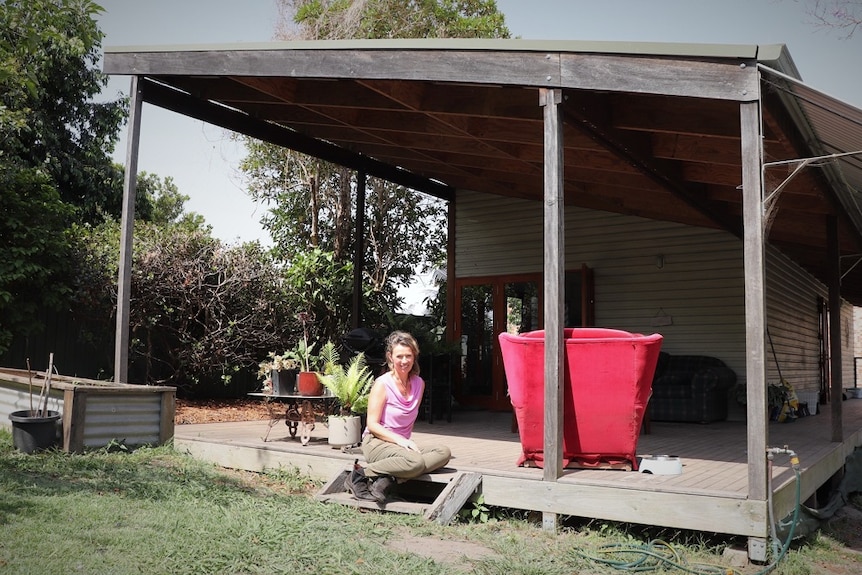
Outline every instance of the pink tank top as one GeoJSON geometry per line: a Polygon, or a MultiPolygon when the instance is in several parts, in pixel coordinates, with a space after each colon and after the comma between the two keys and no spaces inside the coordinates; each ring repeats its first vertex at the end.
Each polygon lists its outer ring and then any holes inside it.
{"type": "Polygon", "coordinates": [[[380,423],[386,428],[407,439],[411,437],[413,426],[417,418],[424,388],[424,382],[417,374],[409,378],[410,388],[409,397],[405,398],[398,390],[397,383],[391,373],[386,373],[380,377],[386,387],[386,401],[383,407],[380,423]]]}

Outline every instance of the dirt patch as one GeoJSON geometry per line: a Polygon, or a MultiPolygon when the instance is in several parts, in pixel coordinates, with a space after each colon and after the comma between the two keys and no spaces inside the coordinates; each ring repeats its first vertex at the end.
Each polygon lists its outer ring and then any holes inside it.
{"type": "Polygon", "coordinates": [[[270,413],[264,401],[257,399],[209,399],[199,400],[177,399],[176,404],[175,425],[189,424],[248,421],[266,420],[270,418],[270,413]]]}
{"type": "Polygon", "coordinates": [[[405,536],[389,542],[387,546],[400,551],[426,557],[450,567],[457,572],[473,572],[473,561],[496,555],[491,549],[478,544],[464,541],[448,540],[431,537],[425,537],[405,536]]]}
{"type": "Polygon", "coordinates": [[[858,507],[862,502],[862,497],[855,497],[852,501],[837,511],[834,516],[825,524],[824,531],[837,541],[845,546],[845,550],[856,555],[862,555],[862,510],[858,507]]]}

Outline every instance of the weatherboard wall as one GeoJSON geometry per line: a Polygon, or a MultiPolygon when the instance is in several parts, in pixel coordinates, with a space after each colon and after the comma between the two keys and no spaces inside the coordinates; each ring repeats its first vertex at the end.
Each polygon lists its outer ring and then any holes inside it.
{"type": "MultiPolygon", "coordinates": [[[[741,240],[723,231],[567,206],[565,220],[566,269],[577,270],[584,263],[594,271],[596,325],[643,333],[657,332],[664,335],[663,350],[675,354],[701,354],[719,357],[737,373],[739,383],[744,383],[746,360],[743,257],[741,240]]],[[[541,202],[496,196],[491,201],[487,195],[459,190],[456,203],[455,278],[541,273],[542,267],[543,220],[541,202]]],[[[820,343],[818,298],[827,299],[827,288],[775,249],[767,248],[767,318],[775,353],[767,358],[767,380],[777,382],[780,374],[800,390],[818,390],[820,381],[820,343]]],[[[853,382],[852,307],[845,303],[842,312],[842,343],[845,382],[853,382]]]]}

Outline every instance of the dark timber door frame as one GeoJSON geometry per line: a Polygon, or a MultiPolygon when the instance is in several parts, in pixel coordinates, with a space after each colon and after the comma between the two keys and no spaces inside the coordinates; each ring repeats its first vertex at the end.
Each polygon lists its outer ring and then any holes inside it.
{"type": "MultiPolygon", "coordinates": [[[[542,273],[476,277],[456,279],[454,293],[455,309],[454,338],[460,345],[461,354],[454,375],[455,398],[461,406],[505,411],[510,409],[505,376],[497,338],[501,332],[517,333],[543,328],[542,273]]],[[[566,327],[594,326],[594,287],[592,270],[584,265],[580,269],[566,272],[566,327]]]]}

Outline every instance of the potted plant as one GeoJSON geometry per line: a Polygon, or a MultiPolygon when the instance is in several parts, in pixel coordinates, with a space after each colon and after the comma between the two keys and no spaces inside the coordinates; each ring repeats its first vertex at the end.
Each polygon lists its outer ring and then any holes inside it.
{"type": "Polygon", "coordinates": [[[49,363],[45,381],[42,386],[36,409],[33,405],[33,392],[32,375],[28,358],[27,367],[29,381],[30,409],[15,411],[8,415],[12,425],[13,446],[20,451],[28,454],[53,447],[57,441],[58,421],[62,415],[57,411],[48,410],[48,402],[50,393],[53,368],[53,352],[49,356],[49,363]]]}
{"type": "Polygon", "coordinates": [[[321,382],[338,401],[339,414],[329,416],[329,444],[340,446],[354,445],[360,442],[362,426],[361,415],[367,411],[369,394],[375,377],[366,363],[364,354],[360,353],[352,358],[346,366],[341,364],[337,351],[332,343],[328,342],[320,353],[324,364],[324,371],[317,376],[321,382]]]}
{"type": "Polygon", "coordinates": [[[269,352],[268,359],[259,364],[258,376],[263,382],[263,393],[278,395],[288,395],[296,392],[297,375],[300,365],[299,361],[294,357],[292,352],[287,351],[281,354],[269,352]]]}
{"type": "Polygon", "coordinates": [[[312,322],[313,318],[311,314],[307,312],[301,312],[297,316],[303,327],[303,338],[298,342],[296,347],[291,351],[291,355],[299,362],[300,369],[297,379],[297,389],[300,395],[313,396],[317,396],[322,395],[324,387],[320,382],[315,369],[317,363],[319,359],[314,353],[316,343],[309,344],[308,337],[308,324],[312,322]]]}

